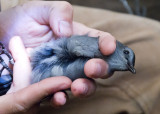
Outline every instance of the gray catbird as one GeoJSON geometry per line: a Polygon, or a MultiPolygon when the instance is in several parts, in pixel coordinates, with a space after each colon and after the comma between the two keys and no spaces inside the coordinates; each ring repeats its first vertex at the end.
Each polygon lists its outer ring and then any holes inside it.
{"type": "Polygon", "coordinates": [[[84,65],[89,59],[94,58],[100,58],[106,61],[109,65],[108,74],[112,74],[115,71],[126,71],[128,70],[134,73],[136,72],[134,68],[135,59],[135,55],[133,51],[129,48],[118,41],[116,41],[116,49],[114,53],[108,56],[105,56],[100,52],[98,42],[99,38],[91,37],[85,35],[83,36],[73,36],[69,38],[62,38],[45,43],[38,47],[34,49],[34,50],[31,55],[32,75],[32,83],[34,83],[38,82],[43,79],[53,76],[66,76],[70,78],[72,80],[74,80],[78,78],[86,78],[85,74],[84,73],[84,65]]]}

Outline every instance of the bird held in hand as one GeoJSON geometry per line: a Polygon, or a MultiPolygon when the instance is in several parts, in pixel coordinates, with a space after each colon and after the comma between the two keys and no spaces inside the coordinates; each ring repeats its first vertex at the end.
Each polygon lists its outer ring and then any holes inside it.
{"type": "Polygon", "coordinates": [[[90,37],[86,35],[82,35],[84,36],[72,36],[69,38],[61,38],[57,40],[53,40],[47,43],[45,43],[38,47],[34,49],[34,50],[31,55],[32,75],[32,83],[34,83],[38,82],[43,79],[54,76],[66,76],[70,78],[72,80],[74,80],[78,78],[86,78],[86,76],[84,72],[84,66],[86,62],[90,59],[95,58],[100,58],[106,61],[109,65],[108,74],[113,74],[114,71],[131,71],[132,73],[136,73],[135,68],[134,70],[135,59],[135,55],[133,51],[129,48],[118,41],[116,41],[116,49],[114,53],[108,56],[103,55],[100,51],[99,48],[98,42],[99,38],[97,37],[90,37]]]}

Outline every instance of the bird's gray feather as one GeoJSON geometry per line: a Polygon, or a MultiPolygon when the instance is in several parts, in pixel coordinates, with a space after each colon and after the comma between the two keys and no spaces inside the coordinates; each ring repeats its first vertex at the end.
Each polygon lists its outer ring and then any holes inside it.
{"type": "Polygon", "coordinates": [[[66,76],[73,80],[77,79],[78,78],[84,78],[86,77],[84,71],[84,65],[87,61],[88,60],[92,58],[100,58],[105,60],[109,65],[109,69],[108,73],[111,74],[112,72],[122,70],[122,71],[129,70],[127,66],[130,62],[132,67],[134,66],[134,52],[129,48],[117,41],[117,46],[115,52],[109,56],[105,56],[100,52],[98,42],[99,38],[85,36],[73,36],[69,38],[62,38],[57,40],[53,40],[47,43],[45,43],[38,47],[34,49],[33,53],[31,55],[32,75],[32,83],[34,83],[46,78],[53,76],[66,76]],[[129,57],[125,55],[124,54],[124,50],[126,50],[130,52],[130,53],[129,57]],[[127,62],[130,61],[129,63],[127,62]]]}

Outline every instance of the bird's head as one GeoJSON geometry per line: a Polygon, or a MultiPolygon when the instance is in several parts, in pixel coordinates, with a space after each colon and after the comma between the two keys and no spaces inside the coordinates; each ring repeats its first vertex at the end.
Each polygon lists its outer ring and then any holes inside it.
{"type": "Polygon", "coordinates": [[[109,65],[109,73],[113,73],[115,70],[118,71],[129,71],[133,73],[134,75],[136,72],[136,71],[134,67],[135,63],[135,55],[133,51],[133,50],[119,42],[120,41],[116,41],[116,49],[114,53],[107,57],[106,56],[106,60],[109,65]]]}

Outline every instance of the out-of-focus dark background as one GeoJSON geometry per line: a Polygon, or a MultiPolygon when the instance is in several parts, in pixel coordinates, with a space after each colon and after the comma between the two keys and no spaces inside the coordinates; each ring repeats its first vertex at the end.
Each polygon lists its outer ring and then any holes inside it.
{"type": "MultiPolygon", "coordinates": [[[[120,12],[128,13],[129,10],[132,10],[132,13],[136,15],[146,16],[147,17],[158,20],[160,21],[160,0],[65,0],[71,3],[72,4],[84,6],[86,6],[100,8],[107,9],[120,12]],[[128,2],[129,8],[126,4],[127,4],[128,2]],[[128,7],[128,11],[127,8],[127,6],[128,7]]],[[[58,0],[60,1],[62,0],[58,0]]]]}

